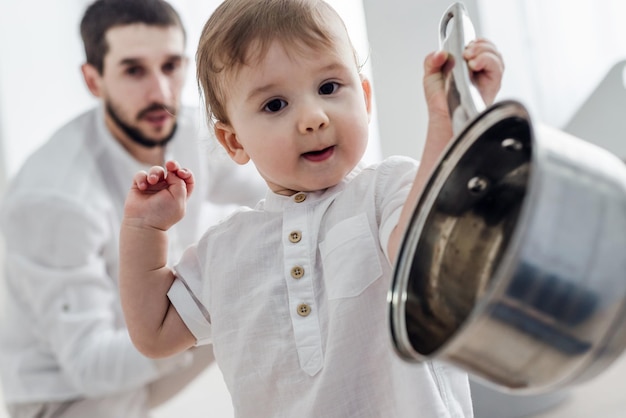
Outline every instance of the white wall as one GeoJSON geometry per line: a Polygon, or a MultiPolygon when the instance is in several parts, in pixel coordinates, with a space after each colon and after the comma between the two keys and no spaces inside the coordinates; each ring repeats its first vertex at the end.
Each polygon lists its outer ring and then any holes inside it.
{"type": "MultiPolygon", "coordinates": [[[[428,53],[438,49],[439,22],[444,13],[453,2],[449,0],[422,0],[418,1],[396,0],[363,0],[371,49],[371,55],[378,111],[379,129],[383,156],[400,154],[419,158],[423,149],[427,119],[426,106],[422,88],[423,60],[428,53]]],[[[464,3],[478,33],[480,34],[480,19],[477,12],[476,0],[465,0],[464,3]]]]}
{"type": "Polygon", "coordinates": [[[625,123],[623,116],[626,112],[626,88],[623,70],[626,62],[626,26],[623,21],[626,10],[626,3],[622,0],[552,0],[548,1],[538,0],[478,0],[484,24],[483,28],[486,35],[495,40],[505,59],[506,66],[500,98],[512,98],[522,102],[531,112],[534,120],[554,126],[607,149],[622,158],[626,158],[625,123]]]}
{"type": "MultiPolygon", "coordinates": [[[[0,116],[0,194],[4,189],[6,181],[6,173],[4,169],[6,165],[6,159],[4,149],[4,143],[3,132],[2,119],[0,116]]],[[[2,87],[0,83],[0,97],[2,97],[2,87]]],[[[2,107],[0,101],[0,115],[2,115],[2,107]]],[[[1,74],[0,77],[1,80],[1,74]]],[[[1,54],[1,49],[0,52],[1,54]]]]}
{"type": "Polygon", "coordinates": [[[55,129],[91,102],[88,92],[83,88],[80,74],[81,48],[77,23],[85,2],[81,0],[40,1],[36,3],[13,0],[0,0],[0,88],[2,92],[0,99],[0,126],[5,154],[5,173],[12,174],[27,155],[55,129]]]}

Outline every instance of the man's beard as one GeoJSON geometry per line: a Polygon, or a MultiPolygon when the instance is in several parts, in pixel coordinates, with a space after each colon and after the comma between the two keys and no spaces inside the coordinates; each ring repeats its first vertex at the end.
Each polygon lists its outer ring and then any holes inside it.
{"type": "MultiPolygon", "coordinates": [[[[110,102],[107,101],[105,107],[107,112],[116,125],[134,142],[146,148],[153,148],[159,146],[163,147],[172,139],[177,129],[177,123],[174,124],[169,134],[161,140],[156,140],[148,138],[138,129],[133,127],[122,121],[114,109],[110,102]]],[[[176,115],[175,110],[165,105],[154,103],[153,104],[139,112],[137,119],[141,119],[143,115],[151,111],[158,110],[165,110],[171,114],[176,115]]]]}

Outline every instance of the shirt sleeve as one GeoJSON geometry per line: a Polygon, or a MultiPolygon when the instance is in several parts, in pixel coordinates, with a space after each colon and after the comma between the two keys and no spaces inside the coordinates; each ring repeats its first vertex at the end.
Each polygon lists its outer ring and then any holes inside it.
{"type": "Polygon", "coordinates": [[[391,234],[398,223],[404,204],[411,189],[417,172],[418,164],[415,160],[405,157],[398,157],[387,158],[380,166],[380,174],[377,178],[377,196],[379,196],[378,206],[381,213],[381,224],[379,232],[379,236],[382,248],[389,261],[388,247],[389,239],[391,234]]]}
{"type": "Polygon", "coordinates": [[[106,214],[87,210],[85,202],[74,202],[62,198],[41,195],[13,200],[2,213],[6,253],[7,277],[16,296],[32,317],[33,329],[28,331],[37,333],[46,350],[51,351],[64,375],[79,392],[91,397],[100,396],[141,387],[188,362],[188,355],[156,362],[141,355],[132,344],[122,318],[118,294],[117,279],[110,274],[117,274],[117,251],[111,248],[111,240],[116,238],[115,226],[106,214]]]}
{"type": "Polygon", "coordinates": [[[206,308],[200,301],[202,289],[202,272],[198,256],[198,246],[189,246],[179,262],[174,268],[177,277],[170,289],[168,293],[168,297],[177,311],[181,318],[188,328],[196,338],[196,345],[202,345],[211,343],[211,320],[209,312],[206,308]]]}

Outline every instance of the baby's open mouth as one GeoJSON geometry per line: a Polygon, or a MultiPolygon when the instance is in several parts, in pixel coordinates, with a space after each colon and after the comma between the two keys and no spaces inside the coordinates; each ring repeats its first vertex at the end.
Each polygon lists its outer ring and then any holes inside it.
{"type": "Polygon", "coordinates": [[[330,146],[321,150],[308,152],[303,154],[304,158],[310,161],[316,161],[314,162],[326,160],[328,158],[334,153],[334,146],[330,146]]]}

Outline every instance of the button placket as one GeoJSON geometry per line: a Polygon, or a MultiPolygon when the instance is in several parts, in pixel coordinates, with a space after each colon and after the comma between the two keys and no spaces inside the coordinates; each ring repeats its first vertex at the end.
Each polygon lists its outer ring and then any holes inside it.
{"type": "Polygon", "coordinates": [[[316,244],[307,239],[308,215],[309,208],[300,204],[306,200],[306,193],[300,193],[293,196],[293,204],[286,207],[283,214],[283,227],[284,273],[287,287],[290,313],[300,365],[303,370],[311,376],[315,374],[321,369],[323,357],[321,343],[321,334],[313,285],[314,275],[312,264],[315,251],[310,248],[316,244]]]}

